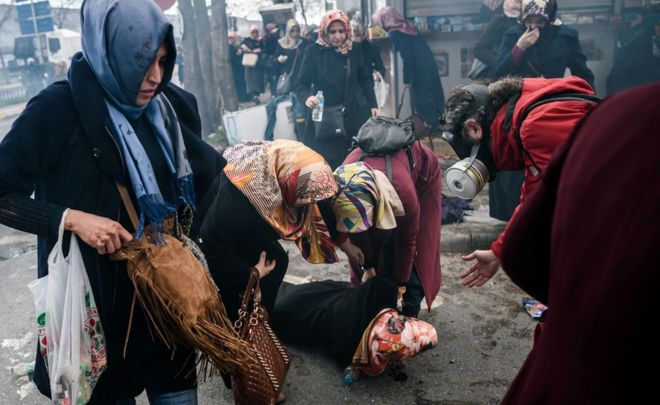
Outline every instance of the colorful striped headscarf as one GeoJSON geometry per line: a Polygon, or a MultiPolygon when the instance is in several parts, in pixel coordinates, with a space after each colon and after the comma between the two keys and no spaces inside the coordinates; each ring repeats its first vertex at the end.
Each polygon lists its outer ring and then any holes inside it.
{"type": "Polygon", "coordinates": [[[318,153],[298,142],[286,140],[277,140],[272,142],[264,141],[246,142],[227,148],[224,153],[227,164],[224,169],[227,178],[245,195],[262,217],[269,223],[282,239],[295,241],[305,259],[311,263],[335,263],[337,259],[333,244],[316,202],[335,196],[337,190],[330,167],[318,153]]]}
{"type": "Polygon", "coordinates": [[[333,47],[329,39],[328,29],[332,23],[337,21],[342,23],[346,32],[346,39],[343,44],[337,47],[334,47],[335,51],[342,54],[347,54],[352,48],[352,41],[351,26],[348,17],[345,12],[338,10],[331,10],[323,16],[319,29],[316,43],[324,47],[333,47]]]}
{"type": "Polygon", "coordinates": [[[373,227],[384,230],[396,228],[396,216],[401,216],[405,214],[401,200],[385,174],[377,170],[373,170],[369,165],[363,162],[359,162],[340,166],[335,171],[335,179],[339,188],[339,192],[334,203],[334,209],[337,219],[337,230],[346,233],[358,233],[363,232],[373,227]]]}
{"type": "Polygon", "coordinates": [[[375,376],[381,374],[392,360],[399,362],[415,356],[436,346],[438,341],[437,332],[431,324],[417,319],[400,315],[396,310],[389,308],[383,310],[374,318],[365,331],[353,357],[352,366],[369,376],[375,376]]]}

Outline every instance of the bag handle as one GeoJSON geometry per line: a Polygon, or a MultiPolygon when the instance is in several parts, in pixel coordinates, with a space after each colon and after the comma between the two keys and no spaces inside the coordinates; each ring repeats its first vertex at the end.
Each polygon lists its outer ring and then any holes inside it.
{"type": "MultiPolygon", "coordinates": [[[[64,258],[63,243],[64,229],[64,225],[66,217],[69,211],[68,207],[62,214],[61,220],[58,229],[58,238],[53,247],[50,253],[55,252],[55,255],[52,257],[53,261],[59,258],[64,258]]],[[[52,264],[51,260],[51,256],[49,253],[48,264],[52,264]]]]}
{"type": "Polygon", "coordinates": [[[120,195],[127,212],[136,232],[139,225],[139,217],[126,187],[115,180],[116,187],[120,195]]]}
{"type": "Polygon", "coordinates": [[[240,333],[241,337],[245,337],[248,332],[248,328],[243,327],[246,323],[248,316],[248,306],[251,300],[253,303],[253,311],[257,311],[260,306],[261,298],[261,293],[259,284],[260,276],[258,270],[254,267],[250,267],[250,274],[246,288],[244,292],[242,302],[237,316],[239,316],[234,325],[236,331],[240,333]]]}

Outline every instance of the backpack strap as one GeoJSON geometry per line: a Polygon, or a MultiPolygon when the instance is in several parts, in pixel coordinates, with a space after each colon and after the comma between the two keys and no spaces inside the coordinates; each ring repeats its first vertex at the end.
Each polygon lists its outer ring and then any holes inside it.
{"type": "MultiPolygon", "coordinates": [[[[583,93],[565,92],[564,93],[552,94],[542,98],[526,108],[520,115],[517,122],[514,133],[514,138],[520,151],[526,155],[532,164],[532,170],[536,175],[542,172],[529,152],[524,148],[520,133],[521,126],[524,121],[531,112],[534,109],[542,105],[554,102],[569,101],[582,101],[594,105],[601,101],[601,98],[583,93]]],[[[509,112],[509,105],[507,108],[507,115],[509,112]]],[[[505,129],[506,127],[506,117],[505,119],[505,129]]]]}

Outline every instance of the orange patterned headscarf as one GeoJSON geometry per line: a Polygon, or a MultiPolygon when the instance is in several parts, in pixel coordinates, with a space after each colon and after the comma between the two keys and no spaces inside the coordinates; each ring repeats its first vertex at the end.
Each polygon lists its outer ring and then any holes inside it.
{"type": "Polygon", "coordinates": [[[350,22],[346,13],[340,10],[332,10],[325,14],[321,21],[318,33],[318,38],[316,43],[324,47],[333,47],[329,39],[328,29],[332,23],[337,21],[342,23],[346,32],[346,39],[343,44],[337,47],[334,47],[335,51],[346,55],[352,48],[352,34],[350,22]]]}
{"type": "Polygon", "coordinates": [[[311,263],[333,263],[337,261],[336,253],[325,223],[316,202],[335,196],[337,189],[331,168],[319,154],[299,142],[286,140],[277,140],[272,142],[264,141],[246,142],[227,148],[224,153],[227,164],[224,169],[226,176],[247,198],[259,213],[283,239],[295,241],[305,259],[311,263]]]}
{"type": "Polygon", "coordinates": [[[368,376],[374,376],[382,373],[390,362],[400,362],[417,355],[436,346],[438,341],[437,333],[434,327],[430,324],[421,320],[401,315],[394,309],[388,308],[381,311],[372,321],[365,331],[352,360],[352,365],[368,376]]]}

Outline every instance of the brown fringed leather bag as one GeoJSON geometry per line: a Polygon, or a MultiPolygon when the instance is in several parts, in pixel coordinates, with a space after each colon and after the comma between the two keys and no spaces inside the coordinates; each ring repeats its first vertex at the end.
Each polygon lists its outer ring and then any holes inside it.
{"type": "Polygon", "coordinates": [[[251,347],[253,351],[245,367],[232,374],[231,382],[234,399],[237,405],[274,405],[282,388],[290,363],[290,359],[286,349],[269,325],[267,311],[260,305],[261,295],[259,284],[259,273],[255,268],[251,268],[250,276],[239,313],[239,318],[234,325],[240,335],[251,347]],[[252,301],[252,311],[248,312],[249,301],[252,301]]]}
{"type": "MultiPolygon", "coordinates": [[[[197,364],[203,377],[209,376],[218,371],[232,373],[245,367],[251,355],[251,350],[248,344],[239,337],[227,315],[214,282],[206,270],[185,244],[170,235],[163,234],[165,244],[157,245],[149,241],[150,235],[146,228],[142,240],[134,240],[125,248],[115,253],[112,257],[117,260],[126,260],[128,276],[134,287],[134,293],[124,351],[125,356],[136,298],[140,304],[151,329],[155,331],[156,337],[173,351],[180,344],[199,350],[200,354],[197,364]]],[[[117,187],[134,226],[137,230],[138,217],[127,190],[124,186],[117,183],[117,187]]]]}

